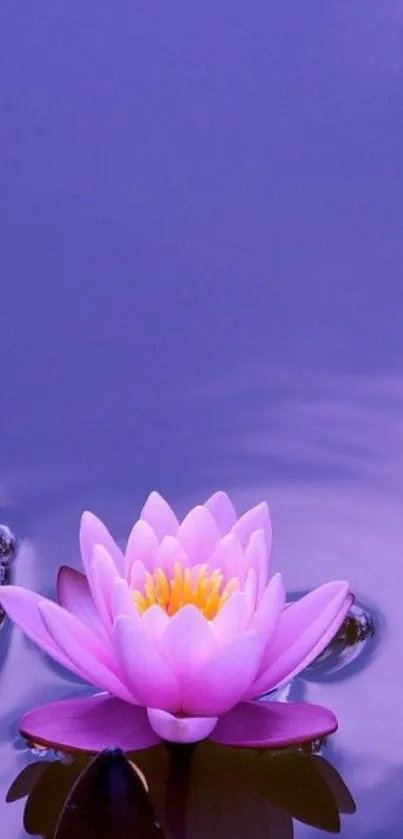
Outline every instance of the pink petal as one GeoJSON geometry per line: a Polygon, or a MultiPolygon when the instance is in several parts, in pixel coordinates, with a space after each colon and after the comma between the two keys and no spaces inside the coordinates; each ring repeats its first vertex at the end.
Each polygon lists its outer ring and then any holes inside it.
{"type": "Polygon", "coordinates": [[[148,608],[141,617],[141,626],[158,649],[160,649],[160,642],[165,631],[169,623],[169,618],[165,611],[158,605],[155,605],[148,608]]]}
{"type": "Polygon", "coordinates": [[[232,746],[242,746],[250,748],[280,748],[311,741],[331,733],[337,729],[337,719],[331,711],[323,707],[309,704],[268,702],[249,702],[240,704],[220,718],[211,738],[214,742],[232,746]]]}
{"type": "Polygon", "coordinates": [[[157,551],[158,547],[158,540],[151,526],[147,521],[141,519],[135,523],[130,533],[126,549],[126,579],[129,581],[131,577],[132,567],[136,560],[140,560],[148,570],[153,570],[156,564],[157,551]]]}
{"type": "Polygon", "coordinates": [[[248,691],[259,667],[262,655],[262,640],[258,633],[250,631],[234,639],[218,652],[219,653],[190,678],[183,691],[183,711],[191,715],[212,716],[218,716],[224,713],[240,701],[248,691]]]}
{"type": "Polygon", "coordinates": [[[263,502],[248,511],[240,518],[234,526],[231,532],[237,535],[241,543],[242,548],[245,549],[253,532],[260,529],[264,530],[266,534],[268,551],[270,555],[272,540],[272,531],[268,507],[266,503],[263,502]]]}
{"type": "Polygon", "coordinates": [[[133,563],[130,570],[130,575],[127,579],[129,585],[132,590],[143,592],[144,588],[145,578],[146,580],[147,569],[143,563],[139,560],[133,563]]]}
{"type": "Polygon", "coordinates": [[[219,611],[217,615],[213,620],[211,625],[214,633],[220,644],[226,644],[246,629],[249,613],[247,597],[244,592],[234,592],[219,611]]]}
{"type": "Polygon", "coordinates": [[[258,584],[256,571],[252,568],[248,572],[245,584],[243,589],[248,601],[247,626],[251,622],[255,613],[257,605],[257,594],[258,584]]]}
{"type": "Polygon", "coordinates": [[[19,728],[22,735],[37,743],[59,749],[76,750],[95,753],[109,747],[120,747],[125,753],[151,747],[160,741],[148,722],[146,709],[129,704],[105,694],[90,697],[77,699],[69,699],[51,703],[30,711],[20,720],[19,728]]]}
{"type": "Polygon", "coordinates": [[[47,599],[36,593],[18,586],[8,585],[0,588],[0,602],[10,619],[33,641],[50,656],[65,667],[81,677],[83,676],[81,670],[73,664],[56,643],[45,627],[38,609],[38,604],[49,603],[47,599]]]}
{"type": "Polygon", "coordinates": [[[89,577],[89,583],[95,605],[103,625],[109,634],[112,628],[112,606],[111,599],[115,584],[120,578],[117,572],[116,567],[112,559],[104,547],[100,545],[96,545],[93,550],[93,554],[91,560],[91,573],[89,577]]]}
{"type": "Polygon", "coordinates": [[[222,535],[225,535],[233,527],[237,520],[237,515],[234,507],[227,493],[219,491],[210,496],[204,505],[212,515],[222,535]]]}
{"type": "MultiPolygon", "coordinates": [[[[41,616],[45,623],[47,629],[58,645],[60,643],[56,640],[55,635],[62,640],[61,648],[64,649],[70,642],[84,648],[87,653],[96,658],[107,666],[113,668],[115,664],[112,651],[107,639],[101,638],[86,626],[74,615],[61,607],[60,605],[50,601],[46,601],[38,604],[38,608],[41,616]]],[[[69,655],[68,650],[65,655],[69,655]]]]}
{"type": "Polygon", "coordinates": [[[72,613],[81,621],[94,631],[103,634],[104,630],[95,606],[86,576],[78,571],[67,566],[63,566],[59,569],[57,581],[57,594],[59,604],[68,611],[72,613]]]}
{"type": "Polygon", "coordinates": [[[111,603],[112,619],[113,625],[119,615],[128,615],[132,616],[136,615],[136,609],[131,591],[125,579],[121,578],[115,583],[111,598],[111,603]]]}
{"type": "Polygon", "coordinates": [[[262,663],[260,675],[252,687],[251,697],[261,695],[294,676],[319,653],[328,642],[328,631],[339,613],[348,592],[348,584],[343,582],[335,582],[324,585],[313,591],[283,611],[274,640],[267,648],[262,663]]]}
{"type": "Polygon", "coordinates": [[[220,540],[221,535],[212,515],[204,506],[196,506],[190,511],[182,522],[177,533],[177,538],[189,557],[191,565],[207,562],[220,540]]]}
{"type": "Polygon", "coordinates": [[[112,656],[112,651],[92,632],[73,615],[63,609],[57,604],[47,601],[37,605],[45,627],[49,634],[85,679],[96,686],[113,694],[129,702],[135,702],[134,697],[122,682],[117,673],[117,666],[112,656]]]}
{"type": "MultiPolygon", "coordinates": [[[[307,656],[298,666],[295,671],[288,675],[286,681],[290,680],[299,673],[311,664],[320,654],[332,640],[337,633],[350,609],[350,608],[355,598],[350,594],[348,594],[339,611],[325,633],[321,637],[315,647],[310,650],[307,656]]],[[[281,688],[281,684],[277,686],[281,688]]]]}
{"type": "Polygon", "coordinates": [[[150,524],[159,541],[166,535],[176,535],[179,525],[179,523],[171,507],[159,493],[153,491],[149,495],[141,512],[141,518],[150,524]]]}
{"type": "Polygon", "coordinates": [[[253,532],[250,538],[244,554],[244,559],[245,569],[255,568],[258,583],[257,600],[259,602],[266,587],[269,577],[269,566],[270,556],[268,547],[266,534],[264,530],[260,529],[253,532]]]}
{"type": "Polygon", "coordinates": [[[191,743],[198,742],[208,737],[214,729],[217,723],[217,717],[177,717],[159,709],[148,708],[147,713],[149,722],[152,728],[159,737],[168,742],[181,743],[191,743]]]}
{"type": "Polygon", "coordinates": [[[252,626],[263,634],[267,646],[270,643],[278,627],[280,618],[285,606],[286,594],[281,574],[277,573],[271,580],[267,586],[259,605],[253,617],[252,626]]]}
{"type": "Polygon", "coordinates": [[[163,569],[169,577],[173,571],[174,563],[180,563],[181,566],[186,567],[190,566],[189,558],[183,547],[176,537],[168,535],[163,538],[158,550],[157,561],[157,566],[163,569]]]}
{"type": "Polygon", "coordinates": [[[91,576],[91,562],[93,551],[95,545],[103,545],[106,550],[113,560],[120,575],[123,575],[125,566],[124,555],[107,529],[100,519],[90,512],[86,510],[81,517],[80,534],[80,543],[81,553],[85,571],[88,578],[91,576]]]}
{"type": "Polygon", "coordinates": [[[188,605],[180,609],[169,621],[161,641],[161,652],[177,679],[181,692],[192,678],[193,673],[198,670],[217,653],[218,648],[216,640],[208,621],[200,611],[193,605],[188,605]]]}
{"type": "Polygon", "coordinates": [[[238,578],[242,584],[245,578],[244,567],[244,555],[238,538],[233,533],[229,533],[222,538],[211,555],[208,561],[210,568],[221,570],[226,580],[227,581],[234,577],[238,578]]]}
{"type": "Polygon", "coordinates": [[[178,710],[180,706],[178,684],[169,666],[161,656],[152,640],[141,626],[141,621],[126,616],[122,616],[117,619],[114,631],[114,644],[117,657],[126,675],[129,684],[140,704],[174,712],[178,710]]]}

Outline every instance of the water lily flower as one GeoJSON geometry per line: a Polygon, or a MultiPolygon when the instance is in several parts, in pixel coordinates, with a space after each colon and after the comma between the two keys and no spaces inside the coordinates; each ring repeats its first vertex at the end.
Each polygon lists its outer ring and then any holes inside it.
{"type": "Polygon", "coordinates": [[[127,753],[162,741],[195,742],[207,738],[229,745],[276,747],[310,740],[335,730],[338,722],[330,711],[316,706],[259,701],[259,697],[290,681],[317,657],[336,634],[353,601],[346,582],[337,581],[324,584],[292,604],[288,604],[281,575],[269,573],[272,533],[267,505],[263,502],[238,518],[228,495],[220,490],[201,505],[193,507],[180,524],[169,504],[156,491],[150,494],[122,552],[102,522],[90,512],[82,514],[80,543],[85,575],[67,566],[59,570],[57,603],[22,587],[11,585],[0,589],[0,601],[10,618],[51,657],[100,690],[93,696],[59,701],[28,712],[19,723],[21,732],[36,742],[92,752],[114,744],[127,753]]]}

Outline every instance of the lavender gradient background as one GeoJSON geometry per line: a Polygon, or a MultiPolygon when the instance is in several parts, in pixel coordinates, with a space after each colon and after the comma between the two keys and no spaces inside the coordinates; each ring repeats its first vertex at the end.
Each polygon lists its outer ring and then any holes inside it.
{"type": "MultiPolygon", "coordinates": [[[[402,661],[403,329],[403,6],[401,0],[194,2],[39,0],[3,0],[0,10],[1,409],[0,414],[0,479],[5,518],[13,523],[23,539],[15,570],[18,582],[52,593],[55,570],[62,561],[78,564],[76,537],[79,513],[87,506],[102,515],[122,537],[151,487],[169,495],[180,511],[220,486],[232,491],[240,507],[265,497],[271,502],[276,534],[275,566],[283,568],[290,589],[306,588],[332,577],[348,577],[361,598],[384,614],[384,633],[374,656],[360,673],[332,684],[308,684],[304,696],[334,707],[341,726],[329,752],[357,799],[358,815],[343,826],[343,837],[401,837],[403,760],[402,661]]],[[[16,716],[33,702],[64,695],[74,686],[18,634],[1,630],[0,783],[4,791],[26,757],[13,748],[16,716]]],[[[8,839],[20,836],[21,805],[0,805],[8,839]]],[[[301,825],[296,836],[317,834],[301,825]]]]}

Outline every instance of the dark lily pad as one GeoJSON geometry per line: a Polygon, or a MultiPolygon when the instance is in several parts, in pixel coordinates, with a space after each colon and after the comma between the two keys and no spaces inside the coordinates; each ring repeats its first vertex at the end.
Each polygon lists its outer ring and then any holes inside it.
{"type": "MultiPolygon", "coordinates": [[[[225,747],[217,747],[207,742],[200,745],[195,754],[192,769],[191,795],[187,818],[194,825],[197,821],[204,820],[204,833],[213,839],[229,835],[240,837],[255,836],[292,836],[292,820],[296,819],[317,828],[333,833],[340,832],[339,808],[332,788],[312,757],[304,755],[297,751],[280,753],[225,747]],[[280,819],[282,826],[277,833],[273,833],[273,824],[279,825],[280,819]],[[209,812],[203,812],[208,806],[209,812]]],[[[189,837],[199,833],[189,832],[189,837]]]]}

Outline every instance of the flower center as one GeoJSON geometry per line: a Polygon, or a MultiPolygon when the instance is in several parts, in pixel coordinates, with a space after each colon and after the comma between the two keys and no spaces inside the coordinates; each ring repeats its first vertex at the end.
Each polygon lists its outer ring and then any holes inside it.
{"type": "Polygon", "coordinates": [[[182,607],[191,604],[196,606],[208,620],[212,620],[234,591],[239,590],[239,582],[238,578],[233,578],[228,582],[224,584],[224,576],[220,570],[211,570],[208,565],[201,565],[190,568],[183,568],[178,561],[173,567],[173,573],[169,578],[163,569],[157,568],[151,573],[146,574],[143,593],[137,590],[132,592],[133,599],[139,611],[143,613],[152,606],[158,605],[171,617],[182,607]]]}

